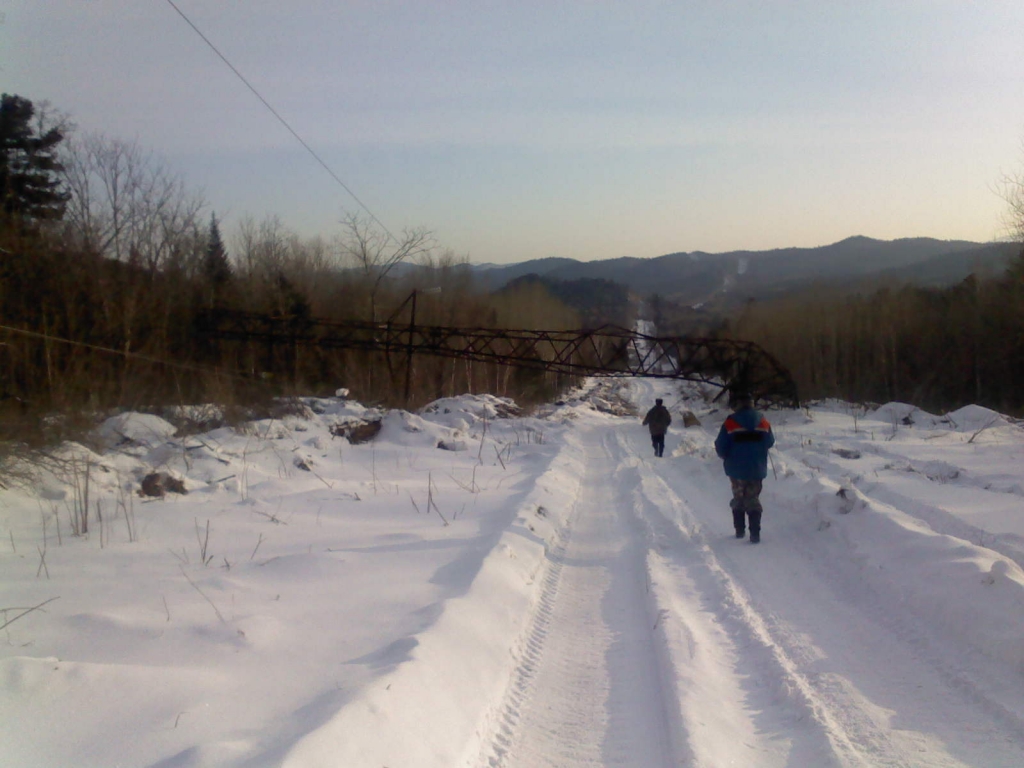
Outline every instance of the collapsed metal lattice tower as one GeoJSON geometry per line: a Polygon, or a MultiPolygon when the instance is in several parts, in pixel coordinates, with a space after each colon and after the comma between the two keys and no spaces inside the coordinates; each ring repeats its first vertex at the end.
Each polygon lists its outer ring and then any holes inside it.
{"type": "Polygon", "coordinates": [[[614,325],[591,330],[522,330],[448,327],[408,323],[330,322],[299,316],[276,316],[215,309],[203,316],[198,332],[209,338],[256,343],[273,347],[312,345],[322,349],[350,349],[404,354],[410,357],[421,354],[551,371],[574,376],[628,376],[684,379],[723,388],[741,388],[752,392],[763,405],[798,406],[797,388],[791,376],[774,358],[754,343],[734,340],[681,337],[653,337],[614,325]]]}

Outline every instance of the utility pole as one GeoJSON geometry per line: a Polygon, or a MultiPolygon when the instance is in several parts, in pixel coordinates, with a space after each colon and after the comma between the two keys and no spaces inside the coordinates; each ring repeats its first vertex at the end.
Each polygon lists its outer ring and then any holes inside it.
{"type": "Polygon", "coordinates": [[[417,296],[419,292],[426,293],[441,293],[441,287],[440,286],[422,290],[414,289],[407,301],[411,301],[411,315],[407,338],[407,357],[404,399],[406,407],[408,407],[411,395],[411,382],[413,351],[415,346],[414,341],[414,335],[416,319],[417,296]]]}

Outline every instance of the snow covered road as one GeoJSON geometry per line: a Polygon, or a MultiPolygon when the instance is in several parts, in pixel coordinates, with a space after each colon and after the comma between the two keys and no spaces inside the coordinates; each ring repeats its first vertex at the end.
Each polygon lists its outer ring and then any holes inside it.
{"type": "Polygon", "coordinates": [[[895,403],[870,411],[838,402],[770,414],[778,440],[764,494],[763,541],[756,546],[732,536],[728,486],[711,444],[725,412],[676,382],[596,381],[560,404],[508,418],[512,405],[486,395],[441,400],[417,414],[373,411],[353,402],[313,399],[297,414],[183,438],[157,416],[129,414],[106,423],[116,442],[101,452],[67,446],[71,468],[91,467],[95,506],[110,511],[85,534],[69,531],[80,473],[43,475],[35,487],[2,491],[0,573],[0,762],[37,767],[240,768],[596,768],[600,766],[739,768],[1007,768],[1024,765],[1024,437],[1020,425],[973,405],[941,417],[895,403]],[[657,459],[630,403],[642,411],[656,397],[699,414],[701,426],[672,425],[664,458],[657,459]],[[131,502],[140,476],[158,467],[184,478],[189,495],[131,502]],[[352,445],[335,437],[338,423],[382,418],[382,433],[370,444],[352,445]]]}
{"type": "MultiPolygon", "coordinates": [[[[587,449],[586,474],[569,523],[552,552],[542,594],[501,708],[500,724],[477,766],[493,768],[548,766],[912,766],[1018,766],[1024,764],[1024,720],[1019,695],[1005,687],[1003,669],[907,611],[908,594],[898,572],[866,581],[862,560],[823,526],[806,526],[806,516],[785,493],[766,492],[765,542],[758,546],[732,538],[727,487],[716,464],[707,462],[713,430],[687,432],[673,462],[651,457],[645,434],[615,426],[594,428],[581,438],[587,449]]],[[[781,463],[797,463],[781,451],[781,463]]]]}
{"type": "Polygon", "coordinates": [[[933,766],[1020,765],[1024,759],[1021,719],[996,717],[1001,705],[985,698],[986,685],[957,678],[953,671],[963,663],[961,649],[928,642],[928,628],[908,621],[896,581],[895,592],[870,590],[858,574],[858,563],[823,545],[818,530],[779,530],[771,502],[766,500],[765,541],[757,547],[731,537],[725,492],[708,492],[716,483],[695,484],[656,467],[647,473],[642,509],[658,545],[652,555],[655,589],[680,688],[680,704],[696,765],[933,766]],[[728,719],[709,724],[706,712],[733,709],[728,719]]]}
{"type": "Polygon", "coordinates": [[[595,430],[581,439],[587,447],[586,472],[568,525],[549,555],[550,561],[539,602],[500,711],[498,731],[489,739],[482,764],[495,768],[512,768],[641,765],[657,768],[675,765],[671,747],[673,726],[646,603],[645,548],[623,512],[629,502],[618,482],[619,449],[613,431],[595,430]]]}

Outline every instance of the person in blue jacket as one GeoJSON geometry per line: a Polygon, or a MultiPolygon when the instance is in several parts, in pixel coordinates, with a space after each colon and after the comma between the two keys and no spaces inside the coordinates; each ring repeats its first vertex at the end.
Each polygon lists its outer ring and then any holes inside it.
{"type": "Polygon", "coordinates": [[[762,508],[759,498],[762,488],[762,482],[767,474],[768,450],[776,443],[769,421],[754,407],[752,395],[744,391],[734,391],[730,399],[730,406],[735,410],[725,420],[715,441],[716,454],[724,461],[724,469],[731,482],[733,497],[730,503],[737,538],[744,538],[749,520],[750,543],[760,542],[762,508]]]}

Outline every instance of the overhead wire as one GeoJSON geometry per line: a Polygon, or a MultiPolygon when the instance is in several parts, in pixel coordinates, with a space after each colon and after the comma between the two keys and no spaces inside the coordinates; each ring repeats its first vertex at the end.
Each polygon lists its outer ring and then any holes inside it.
{"type": "Polygon", "coordinates": [[[174,10],[195,32],[206,44],[243,83],[321,166],[370,217],[384,232],[391,241],[399,242],[377,216],[373,212],[285,119],[261,94],[182,10],[178,6],[173,0],[165,0],[174,10]]]}
{"type": "Polygon", "coordinates": [[[133,359],[196,373],[205,373],[248,381],[257,377],[232,372],[217,368],[187,363],[183,363],[143,354],[74,340],[17,327],[0,324],[0,330],[44,341],[50,341],[122,357],[129,360],[133,359]]]}

